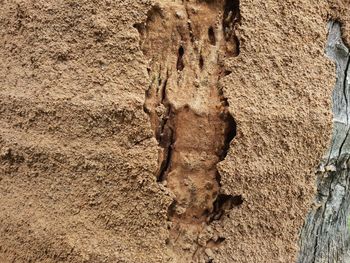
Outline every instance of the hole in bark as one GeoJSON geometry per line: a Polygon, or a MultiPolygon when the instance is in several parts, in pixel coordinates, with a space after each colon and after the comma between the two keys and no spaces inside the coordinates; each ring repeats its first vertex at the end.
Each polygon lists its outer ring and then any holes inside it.
{"type": "Polygon", "coordinates": [[[225,3],[224,7],[223,24],[223,28],[225,33],[225,28],[227,28],[231,27],[233,23],[238,22],[240,18],[239,1],[240,0],[226,0],[225,3]]]}
{"type": "Polygon", "coordinates": [[[177,64],[176,66],[177,70],[181,71],[183,70],[185,66],[184,67],[183,55],[184,57],[184,52],[185,52],[183,47],[181,46],[180,45],[178,52],[178,57],[177,64]]]}
{"type": "Polygon", "coordinates": [[[224,72],[224,76],[230,75],[232,72],[233,71],[225,70],[224,72]]]}
{"type": "Polygon", "coordinates": [[[241,206],[239,205],[243,204],[243,199],[241,195],[236,195],[238,196],[233,196],[232,200],[231,198],[233,206],[241,206]]]}
{"type": "Polygon", "coordinates": [[[216,39],[214,30],[212,26],[210,28],[209,26],[208,32],[208,36],[210,44],[214,46],[216,45],[216,39]]]}
{"type": "Polygon", "coordinates": [[[240,20],[239,0],[226,0],[225,3],[224,8],[224,12],[222,24],[223,29],[224,37],[226,41],[226,51],[228,55],[233,56],[235,57],[239,55],[239,49],[240,45],[238,37],[236,36],[235,29],[236,25],[240,20]]]}
{"type": "Polygon", "coordinates": [[[220,220],[221,218],[225,213],[225,211],[231,210],[233,207],[237,207],[243,204],[243,199],[241,195],[237,195],[235,196],[231,195],[219,194],[216,199],[214,203],[214,209],[209,219],[209,223],[215,220],[220,220]]]}
{"type": "Polygon", "coordinates": [[[146,114],[150,114],[150,110],[145,106],[147,105],[143,105],[143,109],[146,114]]]}
{"type": "Polygon", "coordinates": [[[199,65],[200,69],[203,69],[204,65],[204,60],[202,55],[200,55],[199,61],[199,65]]]}

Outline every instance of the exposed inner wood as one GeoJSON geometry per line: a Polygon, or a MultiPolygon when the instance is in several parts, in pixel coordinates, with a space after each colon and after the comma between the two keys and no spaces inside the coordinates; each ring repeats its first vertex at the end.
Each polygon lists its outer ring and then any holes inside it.
{"type": "MultiPolygon", "coordinates": [[[[241,196],[231,196],[220,193],[220,177],[216,165],[225,158],[231,141],[236,134],[236,124],[228,109],[228,103],[220,86],[220,79],[227,74],[222,61],[227,57],[238,56],[239,44],[235,31],[236,24],[239,19],[238,1],[160,1],[150,12],[145,24],[136,25],[141,35],[141,47],[145,56],[149,59],[149,68],[150,86],[146,93],[145,110],[150,116],[151,124],[160,147],[159,160],[158,182],[163,183],[174,195],[174,201],[169,208],[170,234],[169,245],[175,249],[187,249],[186,244],[198,243],[198,237],[205,227],[214,220],[219,220],[224,213],[235,206],[239,206],[243,201],[241,196]]],[[[202,247],[220,244],[225,238],[209,240],[202,247]]],[[[195,258],[199,246],[191,252],[195,258]]]]}

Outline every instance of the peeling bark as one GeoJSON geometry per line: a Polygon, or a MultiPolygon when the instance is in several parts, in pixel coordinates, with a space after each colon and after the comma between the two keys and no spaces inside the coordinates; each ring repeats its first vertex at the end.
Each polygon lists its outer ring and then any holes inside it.
{"type": "Polygon", "coordinates": [[[341,31],[339,23],[330,21],[329,24],[329,33],[326,50],[327,56],[335,62],[337,79],[333,93],[333,133],[330,148],[321,163],[319,170],[317,186],[317,194],[313,206],[309,212],[301,232],[300,241],[300,251],[297,263],[333,263],[350,262],[349,247],[349,227],[350,193],[349,189],[350,183],[350,172],[348,168],[350,153],[350,141],[349,134],[350,130],[349,115],[349,94],[350,88],[349,77],[349,68],[350,56],[348,48],[345,46],[341,38],[341,31]]]}

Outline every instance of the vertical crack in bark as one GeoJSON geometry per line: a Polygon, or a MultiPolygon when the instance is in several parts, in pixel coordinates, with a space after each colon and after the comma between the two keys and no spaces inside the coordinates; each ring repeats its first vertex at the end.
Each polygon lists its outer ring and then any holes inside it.
{"type": "Polygon", "coordinates": [[[338,159],[339,161],[339,159],[341,160],[342,155],[342,151],[344,146],[347,141],[349,135],[350,129],[350,127],[348,127],[346,132],[345,137],[341,144],[339,148],[338,158],[337,159],[337,163],[339,163],[338,159]]]}
{"type": "Polygon", "coordinates": [[[152,128],[159,145],[159,168],[157,174],[157,181],[165,185],[174,195],[174,200],[168,210],[168,219],[170,223],[168,246],[176,253],[183,253],[183,262],[203,260],[210,262],[210,258],[203,253],[204,249],[217,247],[224,241],[224,237],[215,237],[215,233],[207,233],[207,226],[215,220],[220,220],[227,211],[239,206],[244,202],[241,195],[227,195],[220,192],[221,178],[216,166],[221,161],[225,159],[231,143],[236,134],[236,123],[228,109],[228,102],[220,85],[221,78],[231,73],[223,67],[223,59],[239,55],[239,42],[235,31],[240,18],[239,0],[197,1],[160,1],[150,10],[146,23],[135,25],[140,34],[142,51],[149,60],[150,87],[147,91],[144,109],[150,118],[152,128]]]}
{"type": "Polygon", "coordinates": [[[340,156],[341,158],[343,148],[345,143],[346,142],[349,135],[350,130],[349,119],[348,105],[347,90],[347,83],[348,73],[350,60],[349,51],[346,56],[348,57],[347,60],[345,69],[343,75],[344,76],[343,83],[343,97],[345,101],[345,109],[346,119],[347,131],[344,139],[342,142],[340,148],[339,146],[339,151],[337,161],[337,163],[340,156]]]}
{"type": "MultiPolygon", "coordinates": [[[[167,87],[169,75],[169,72],[167,68],[165,79],[163,83],[160,91],[161,95],[160,104],[165,107],[165,114],[161,118],[160,122],[158,125],[158,131],[156,135],[157,140],[159,144],[163,149],[162,157],[161,163],[156,177],[158,182],[164,181],[165,176],[168,171],[171,164],[172,153],[172,149],[174,141],[175,141],[174,136],[174,131],[171,124],[173,112],[172,106],[167,97],[167,87]]],[[[183,57],[183,52],[179,51],[179,56],[183,57]]]]}
{"type": "Polygon", "coordinates": [[[350,262],[350,257],[349,244],[350,238],[349,231],[350,193],[349,189],[350,183],[350,172],[348,168],[348,164],[350,149],[349,131],[350,131],[348,104],[349,83],[347,81],[349,68],[350,56],[349,51],[342,41],[341,36],[340,24],[337,22],[329,22],[329,33],[326,51],[328,57],[335,62],[337,75],[335,87],[333,93],[333,132],[331,144],[327,154],[322,162],[317,184],[317,194],[312,208],[307,215],[305,222],[300,235],[300,250],[298,259],[298,263],[335,262],[350,262]]]}
{"type": "MultiPolygon", "coordinates": [[[[348,57],[345,70],[344,69],[344,74],[345,78],[344,76],[343,89],[343,96],[345,100],[346,106],[346,112],[347,114],[348,112],[348,104],[347,91],[346,93],[347,87],[347,76],[348,78],[347,74],[349,67],[350,60],[349,53],[347,55],[348,57]]],[[[347,125],[348,123],[349,118],[348,114],[347,115],[347,125]]]]}

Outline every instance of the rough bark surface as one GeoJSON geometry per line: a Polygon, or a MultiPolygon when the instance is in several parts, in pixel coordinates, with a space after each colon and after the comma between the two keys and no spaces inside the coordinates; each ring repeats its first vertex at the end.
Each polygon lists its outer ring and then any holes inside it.
{"type": "Polygon", "coordinates": [[[242,0],[239,4],[240,18],[237,24],[235,12],[228,13],[225,2],[237,6],[237,1],[192,0],[188,1],[158,0],[0,0],[0,262],[136,263],[187,263],[198,246],[193,262],[240,263],[296,262],[298,236],[313,197],[315,181],[314,168],[324,153],[332,132],[331,98],[334,76],[331,63],[324,55],[328,2],[316,0],[242,0]],[[204,233],[185,234],[173,245],[179,226],[196,229],[203,224],[204,233]],[[236,136],[226,136],[234,125],[227,125],[229,115],[236,122],[236,136]],[[166,95],[161,104],[153,91],[165,87],[166,95]],[[244,203],[232,206],[234,199],[226,197],[241,197],[244,203]],[[185,177],[189,180],[180,187],[175,186],[185,177]],[[157,63],[165,67],[160,71],[159,85],[157,63]],[[164,110],[172,104],[168,117],[164,110]],[[169,132],[172,127],[175,135],[172,140],[169,132]],[[208,185],[194,179],[202,177],[208,185]],[[166,75],[166,67],[171,68],[171,75],[166,75]],[[237,52],[236,37],[239,41],[239,56],[237,52]],[[164,133],[159,132],[157,127],[164,127],[164,133]]]}
{"type": "Polygon", "coordinates": [[[329,22],[329,30],[326,51],[327,56],[335,62],[336,66],[336,82],[333,94],[333,134],[330,147],[327,153],[321,163],[319,171],[317,191],[317,195],[312,208],[308,215],[304,226],[301,233],[300,246],[301,247],[298,262],[303,263],[349,262],[350,258],[349,249],[350,236],[349,234],[350,226],[349,222],[350,204],[350,179],[348,167],[350,155],[350,124],[349,120],[350,112],[349,106],[350,94],[349,68],[350,60],[350,56],[348,48],[344,44],[341,35],[341,28],[339,22],[329,22]]]}

